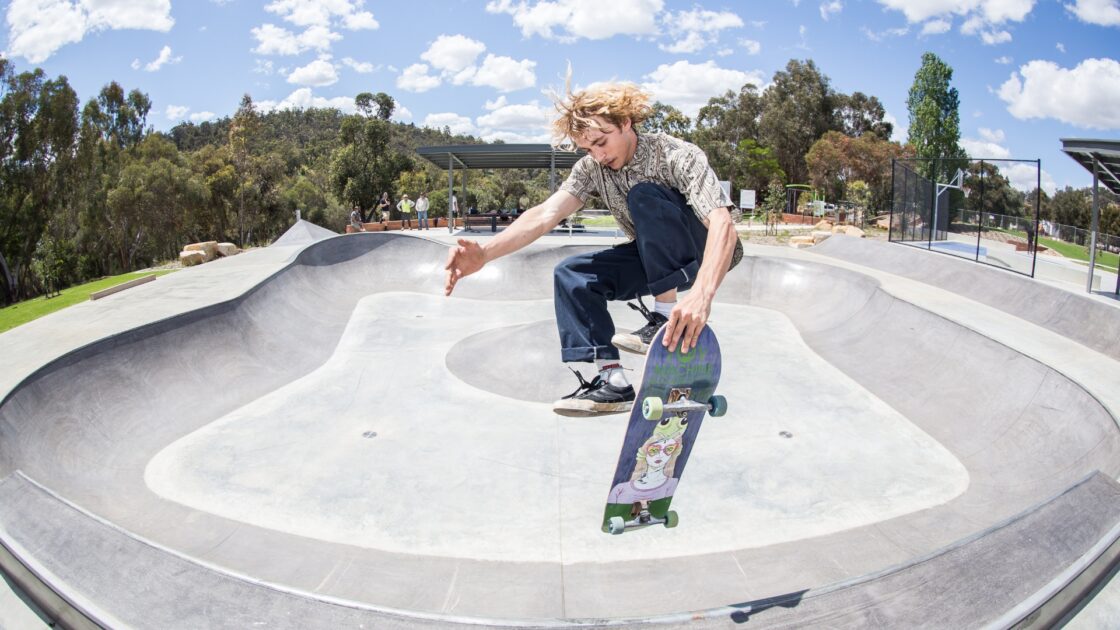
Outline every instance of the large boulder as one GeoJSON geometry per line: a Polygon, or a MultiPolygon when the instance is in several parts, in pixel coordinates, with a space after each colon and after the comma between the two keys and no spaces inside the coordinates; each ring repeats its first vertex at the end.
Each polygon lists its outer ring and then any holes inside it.
{"type": "Polygon", "coordinates": [[[185,252],[199,251],[204,253],[205,258],[204,262],[211,260],[217,256],[218,250],[218,243],[215,241],[209,241],[205,242],[195,243],[186,245],[183,250],[185,252]]]}
{"type": "Polygon", "coordinates": [[[832,232],[823,230],[816,230],[811,233],[811,237],[813,241],[813,244],[817,244],[827,239],[832,236],[832,232]]]}
{"type": "Polygon", "coordinates": [[[238,254],[240,250],[236,245],[226,242],[221,243],[217,243],[216,248],[218,254],[222,256],[230,256],[238,254]]]}
{"type": "Polygon", "coordinates": [[[207,262],[206,254],[205,251],[197,250],[190,251],[182,251],[179,256],[180,262],[184,267],[197,265],[207,262]]]}

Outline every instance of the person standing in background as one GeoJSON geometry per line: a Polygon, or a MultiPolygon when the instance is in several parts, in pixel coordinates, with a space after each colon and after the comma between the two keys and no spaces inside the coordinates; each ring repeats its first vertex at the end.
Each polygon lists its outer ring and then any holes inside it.
{"type": "Polygon", "coordinates": [[[391,202],[389,198],[388,192],[383,192],[376,206],[379,216],[379,221],[383,224],[390,219],[389,215],[391,206],[391,202]]]}
{"type": "Polygon", "coordinates": [[[429,229],[428,218],[429,201],[426,192],[421,192],[416,203],[418,229],[427,230],[429,229]]]}
{"type": "Polygon", "coordinates": [[[407,194],[404,194],[396,206],[401,215],[401,229],[414,229],[411,222],[414,207],[414,203],[407,194]],[[407,228],[405,226],[407,222],[407,228]]]}

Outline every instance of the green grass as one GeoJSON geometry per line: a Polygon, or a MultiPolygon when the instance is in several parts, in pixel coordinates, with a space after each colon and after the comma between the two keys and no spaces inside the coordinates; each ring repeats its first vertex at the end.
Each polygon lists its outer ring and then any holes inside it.
{"type": "MultiPolygon", "coordinates": [[[[1088,247],[1046,237],[1041,235],[1038,240],[1039,245],[1049,248],[1064,257],[1087,264],[1089,260],[1088,247]]],[[[1096,265],[1115,271],[1120,267],[1120,255],[1105,251],[1098,251],[1096,265]]],[[[1027,234],[1023,231],[991,227],[985,227],[985,231],[997,231],[1013,235],[1026,240],[1027,234]]]]}
{"type": "Polygon", "coordinates": [[[617,223],[613,216],[607,215],[608,216],[587,217],[583,217],[581,222],[584,226],[591,227],[611,227],[609,228],[617,227],[617,223]]]}
{"type": "Polygon", "coordinates": [[[136,272],[109,277],[65,289],[60,294],[50,298],[40,297],[17,303],[0,309],[0,333],[72,305],[89,299],[90,294],[141,277],[152,275],[158,276],[170,273],[175,270],[162,270],[153,272],[136,272]]]}
{"type": "MultiPolygon", "coordinates": [[[[1039,244],[1055,251],[1065,257],[1083,262],[1088,263],[1089,259],[1089,255],[1087,247],[1077,245],[1045,237],[1039,237],[1039,244]]],[[[1120,264],[1120,255],[1105,251],[1098,251],[1096,261],[1099,266],[1107,267],[1115,271],[1120,264]]]]}

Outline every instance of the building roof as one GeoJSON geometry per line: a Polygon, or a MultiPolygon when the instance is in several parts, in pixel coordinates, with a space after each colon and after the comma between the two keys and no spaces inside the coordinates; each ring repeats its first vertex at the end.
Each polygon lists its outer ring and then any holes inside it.
{"type": "Polygon", "coordinates": [[[547,144],[485,144],[483,145],[457,145],[421,147],[416,150],[418,154],[442,169],[549,168],[553,166],[558,169],[569,169],[586,153],[581,151],[573,152],[557,150],[547,144]]]}
{"type": "Polygon", "coordinates": [[[1100,164],[1099,177],[1099,183],[1115,194],[1120,195],[1120,140],[1084,139],[1062,139],[1062,150],[1084,167],[1091,173],[1094,171],[1094,159],[1100,164]]]}

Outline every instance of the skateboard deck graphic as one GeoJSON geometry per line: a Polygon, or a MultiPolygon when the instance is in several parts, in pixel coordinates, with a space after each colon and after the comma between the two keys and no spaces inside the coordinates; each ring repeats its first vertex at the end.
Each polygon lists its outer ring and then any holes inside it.
{"type": "Polygon", "coordinates": [[[677,516],[669,507],[706,414],[722,415],[726,409],[726,400],[714,395],[721,373],[721,357],[718,343],[711,329],[706,325],[700,334],[696,347],[682,354],[677,347],[671,351],[663,346],[664,327],[656,334],[647,351],[646,366],[624,438],[602,522],[602,530],[616,535],[632,529],[658,524],[673,528],[677,523],[677,516]]]}

